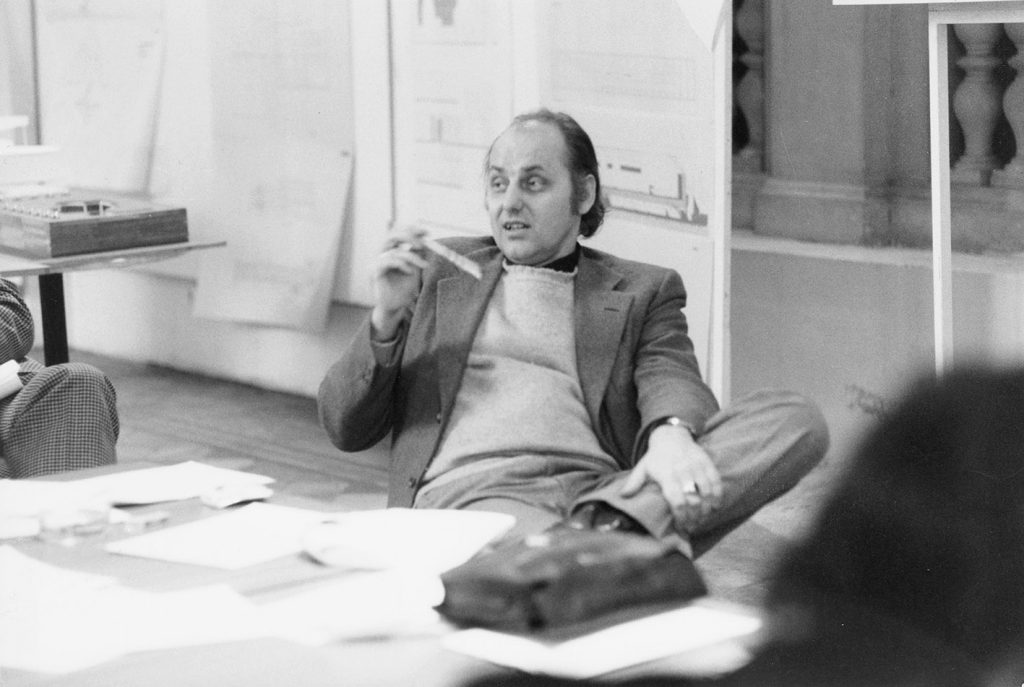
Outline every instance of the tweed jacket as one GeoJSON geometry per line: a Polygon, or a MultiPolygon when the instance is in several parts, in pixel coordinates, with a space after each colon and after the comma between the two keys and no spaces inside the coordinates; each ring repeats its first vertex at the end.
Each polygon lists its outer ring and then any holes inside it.
{"type": "MultiPolygon", "coordinates": [[[[388,502],[390,506],[410,506],[427,466],[434,455],[451,414],[475,334],[502,273],[503,256],[491,238],[446,239],[445,244],[481,265],[483,275],[480,281],[435,256],[423,273],[420,293],[395,342],[383,345],[372,342],[368,317],[343,355],[327,372],[318,393],[320,419],[332,442],[343,451],[366,450],[391,433],[391,457],[388,502]]],[[[703,383],[682,309],[687,298],[681,278],[675,271],[626,260],[583,246],[576,276],[574,309],[577,368],[587,411],[601,447],[625,470],[634,465],[642,451],[641,441],[652,422],[668,416],[679,416],[696,434],[719,407],[710,389],[703,383]]]]}
{"type": "Polygon", "coordinates": [[[46,367],[28,355],[33,346],[34,325],[31,313],[15,285],[8,280],[0,279],[0,363],[13,359],[19,362],[19,375],[24,387],[18,392],[0,399],[0,478],[37,476],[113,463],[116,459],[115,446],[119,430],[115,390],[102,372],[90,365],[71,363],[46,367]]]}

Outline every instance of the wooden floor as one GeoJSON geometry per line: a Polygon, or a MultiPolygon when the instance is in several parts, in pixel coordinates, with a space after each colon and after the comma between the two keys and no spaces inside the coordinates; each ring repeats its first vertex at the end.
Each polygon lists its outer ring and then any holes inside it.
{"type": "MultiPolygon", "coordinates": [[[[119,461],[170,464],[191,459],[231,468],[248,470],[276,478],[278,488],[322,503],[324,511],[343,502],[349,507],[355,502],[367,508],[383,507],[386,481],[386,447],[382,446],[358,454],[342,453],[333,447],[318,424],[315,400],[164,368],[72,351],[72,359],[96,365],[110,377],[118,393],[121,433],[118,445],[119,461]]],[[[744,603],[759,603],[771,576],[772,563],[809,524],[835,470],[828,460],[792,492],[766,508],[697,561],[714,595],[744,603]]]]}

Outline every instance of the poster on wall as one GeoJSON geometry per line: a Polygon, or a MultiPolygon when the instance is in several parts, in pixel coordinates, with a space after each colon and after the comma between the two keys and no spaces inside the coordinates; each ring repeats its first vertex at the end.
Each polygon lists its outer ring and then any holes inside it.
{"type": "Polygon", "coordinates": [[[70,163],[70,186],[130,193],[153,203],[187,208],[190,238],[196,241],[225,241],[227,245],[175,263],[156,263],[144,269],[197,279],[195,314],[206,318],[319,332],[326,326],[352,174],[351,102],[348,49],[348,5],[334,0],[172,0],[36,0],[35,5],[40,66],[38,83],[43,141],[61,147],[70,163]]]}
{"type": "Polygon", "coordinates": [[[598,5],[567,0],[554,0],[542,4],[539,63],[551,66],[539,73],[540,101],[553,109],[571,112],[595,141],[608,203],[613,210],[653,215],[697,228],[707,228],[715,177],[712,131],[715,117],[712,56],[673,0],[648,0],[642,12],[629,0],[604,0],[598,5]]]}
{"type": "Polygon", "coordinates": [[[165,37],[161,0],[43,0],[36,3],[41,143],[60,147],[69,163],[69,182],[75,186],[125,192],[145,192],[149,183],[164,59],[165,37]]]}
{"type": "Polygon", "coordinates": [[[499,28],[508,25],[511,10],[508,0],[407,0],[393,4],[395,167],[397,223],[422,225],[435,235],[488,233],[488,221],[483,207],[482,174],[484,156],[495,132],[504,127],[514,112],[510,86],[512,75],[510,35],[499,28]]]}
{"type": "Polygon", "coordinates": [[[211,210],[212,219],[231,238],[226,248],[202,257],[193,312],[200,317],[320,332],[326,327],[343,224],[348,202],[353,157],[341,122],[347,118],[347,99],[342,71],[346,42],[336,28],[344,25],[346,8],[331,0],[308,0],[298,5],[280,0],[219,0],[208,4],[210,72],[213,188],[219,204],[211,210]]]}

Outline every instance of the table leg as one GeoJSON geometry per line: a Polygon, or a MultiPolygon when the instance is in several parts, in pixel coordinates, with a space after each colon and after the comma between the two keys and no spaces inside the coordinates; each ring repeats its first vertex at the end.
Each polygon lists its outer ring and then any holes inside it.
{"type": "Polygon", "coordinates": [[[69,353],[67,339],[66,320],[63,277],[61,273],[42,274],[38,277],[40,292],[44,353],[44,361],[47,366],[69,362],[69,353]]]}

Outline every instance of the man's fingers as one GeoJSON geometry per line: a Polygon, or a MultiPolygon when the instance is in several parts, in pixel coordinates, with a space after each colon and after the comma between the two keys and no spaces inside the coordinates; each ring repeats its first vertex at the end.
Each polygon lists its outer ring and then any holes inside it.
{"type": "Polygon", "coordinates": [[[383,254],[380,259],[379,264],[381,268],[381,272],[392,271],[398,271],[408,274],[413,274],[418,270],[425,269],[428,263],[423,257],[411,250],[401,249],[394,249],[383,254]]]}
{"type": "Polygon", "coordinates": [[[641,489],[648,479],[646,472],[642,466],[636,465],[630,473],[619,494],[626,497],[635,495],[641,489]]]}

